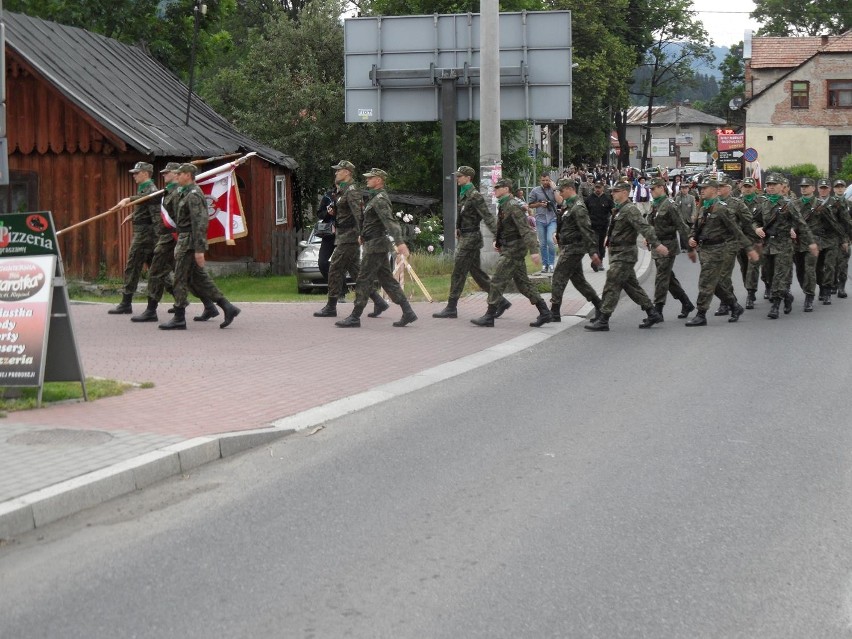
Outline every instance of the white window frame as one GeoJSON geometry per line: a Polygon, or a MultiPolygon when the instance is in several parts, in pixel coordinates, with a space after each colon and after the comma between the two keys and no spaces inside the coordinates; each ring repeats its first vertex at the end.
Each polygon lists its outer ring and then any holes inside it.
{"type": "Polygon", "coordinates": [[[287,175],[277,175],[275,178],[275,203],[276,225],[280,225],[287,226],[288,222],[287,211],[287,175]]]}

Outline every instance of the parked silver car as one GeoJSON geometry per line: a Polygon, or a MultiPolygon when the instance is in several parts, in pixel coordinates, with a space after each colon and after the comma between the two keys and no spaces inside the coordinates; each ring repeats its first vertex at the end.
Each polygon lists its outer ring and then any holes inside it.
{"type": "MultiPolygon", "coordinates": [[[[298,243],[301,249],[298,255],[296,263],[297,269],[297,288],[299,293],[308,293],[321,290],[327,290],[328,285],[319,268],[318,261],[322,239],[316,236],[312,231],[308,239],[298,243]]],[[[347,285],[354,286],[354,281],[347,275],[347,285]]]]}

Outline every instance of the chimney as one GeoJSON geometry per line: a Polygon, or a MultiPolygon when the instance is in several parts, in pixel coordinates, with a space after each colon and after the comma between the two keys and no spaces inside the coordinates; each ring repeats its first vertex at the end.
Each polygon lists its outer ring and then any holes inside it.
{"type": "Polygon", "coordinates": [[[829,40],[829,36],[828,34],[824,34],[820,36],[821,38],[821,46],[825,46],[828,45],[829,40]]]}

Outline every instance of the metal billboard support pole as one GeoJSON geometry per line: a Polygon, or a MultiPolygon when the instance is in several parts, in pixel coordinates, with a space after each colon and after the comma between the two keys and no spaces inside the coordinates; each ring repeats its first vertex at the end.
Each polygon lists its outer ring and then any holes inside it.
{"type": "Polygon", "coordinates": [[[457,156],[456,141],[457,136],[456,109],[456,76],[446,77],[441,80],[442,153],[443,199],[444,251],[452,254],[456,247],[456,239],[455,235],[457,207],[457,193],[455,176],[457,156]]]}
{"type": "MultiPolygon", "coordinates": [[[[499,5],[497,0],[483,0],[480,6],[480,158],[479,165],[480,190],[489,208],[495,213],[492,203],[491,167],[501,164],[501,136],[500,125],[501,119],[500,96],[500,53],[499,5]],[[486,182],[485,170],[490,173],[486,182]]],[[[491,233],[483,227],[484,248],[482,252],[482,262],[484,266],[489,266],[496,262],[496,253],[492,244],[491,233]]]]}

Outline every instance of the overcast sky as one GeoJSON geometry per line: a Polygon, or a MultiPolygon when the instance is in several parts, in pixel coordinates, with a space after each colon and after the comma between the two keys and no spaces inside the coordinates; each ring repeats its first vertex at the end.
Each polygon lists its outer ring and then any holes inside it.
{"type": "Polygon", "coordinates": [[[757,30],[761,25],[749,17],[749,13],[754,10],[754,2],[750,0],[693,0],[692,4],[694,8],[716,46],[724,46],[728,47],[742,40],[745,29],[757,30]]]}

